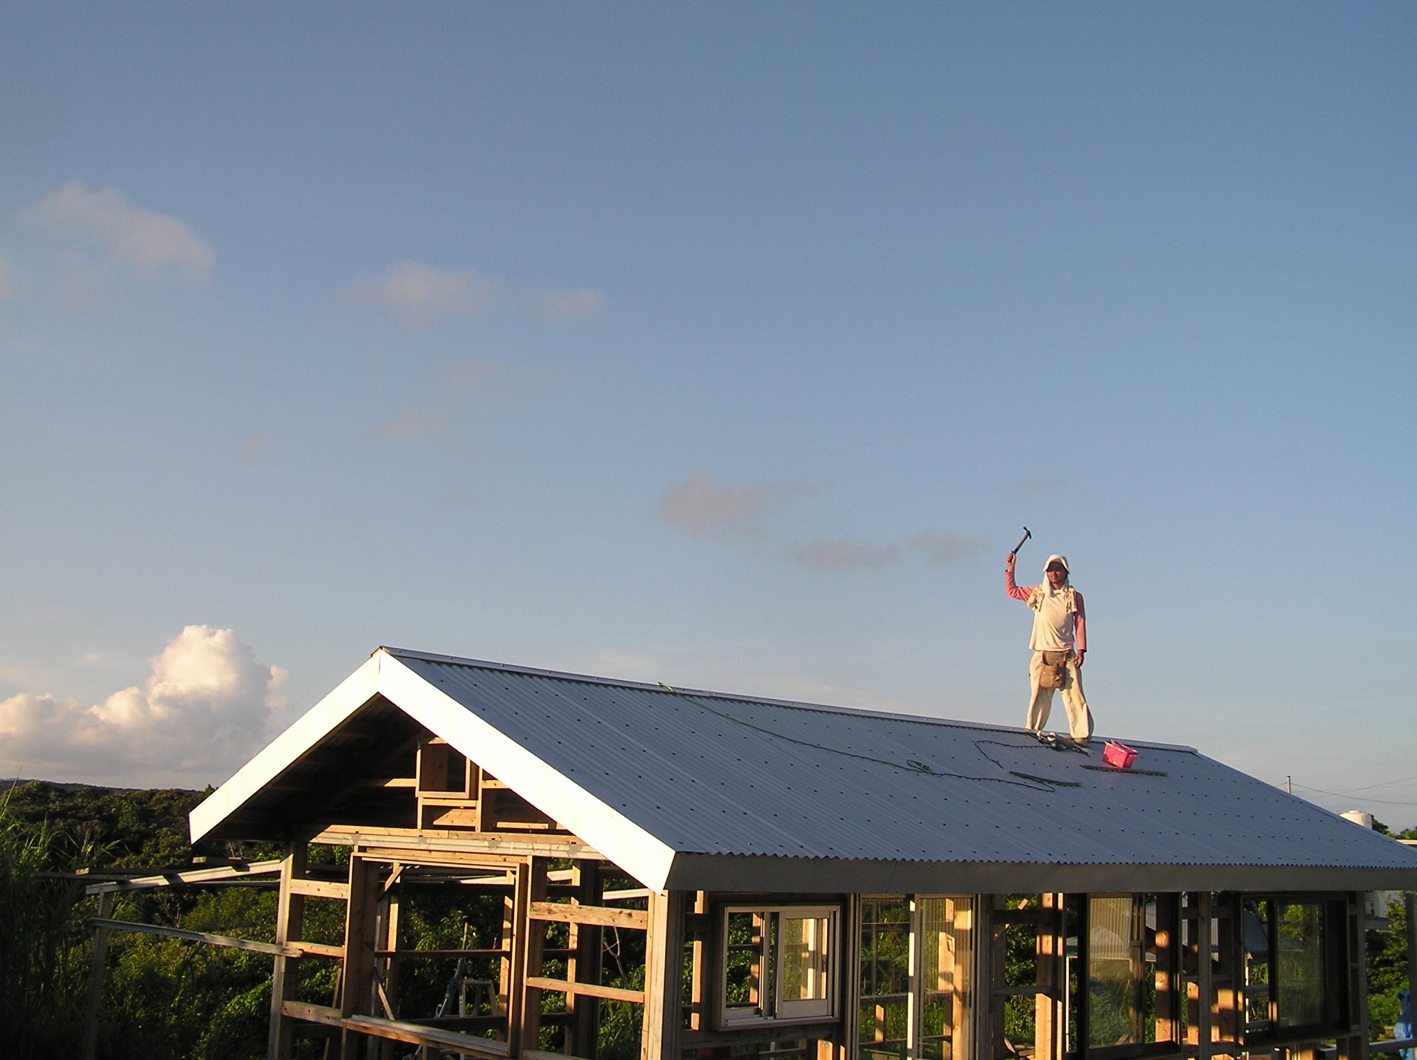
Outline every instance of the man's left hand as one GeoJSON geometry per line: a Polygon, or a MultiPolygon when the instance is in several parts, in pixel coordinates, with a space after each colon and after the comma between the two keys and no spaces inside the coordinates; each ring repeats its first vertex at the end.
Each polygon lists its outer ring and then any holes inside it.
{"type": "Polygon", "coordinates": [[[1082,651],[1075,652],[1075,665],[1080,668],[1083,665],[1085,653],[1085,649],[1082,651]]]}

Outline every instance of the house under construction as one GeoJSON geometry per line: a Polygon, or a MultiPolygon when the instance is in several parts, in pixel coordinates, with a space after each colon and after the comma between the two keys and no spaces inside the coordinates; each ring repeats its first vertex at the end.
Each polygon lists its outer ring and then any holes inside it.
{"type": "Polygon", "coordinates": [[[1364,891],[1417,889],[1417,853],[1187,748],[1138,742],[1129,769],[1107,764],[1101,754],[1046,747],[1023,730],[637,684],[383,648],[191,813],[192,838],[282,842],[269,1056],[291,1057],[300,1038],[321,1037],[334,1057],[458,1055],[486,1060],[635,1060],[753,1056],[840,1060],[1125,1060],[1159,1058],[1367,1056],[1368,1040],[1363,934],[1364,891]],[[435,954],[401,945],[401,909],[431,891],[442,901],[496,909],[496,937],[435,954]],[[401,1004],[400,983],[412,960],[460,959],[459,998],[439,1014],[401,1004]],[[311,900],[344,904],[343,943],[304,939],[304,909],[311,900]],[[338,989],[317,999],[302,993],[302,975],[321,961],[339,966],[338,989]],[[312,844],[348,850],[347,872],[335,880],[312,863],[312,844]]]}

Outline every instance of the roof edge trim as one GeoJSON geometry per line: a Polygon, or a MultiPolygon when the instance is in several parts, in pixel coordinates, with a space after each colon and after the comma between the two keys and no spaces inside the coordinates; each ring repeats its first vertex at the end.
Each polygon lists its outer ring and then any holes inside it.
{"type": "MultiPolygon", "coordinates": [[[[663,891],[675,855],[673,849],[492,726],[406,664],[394,652],[380,652],[373,657],[380,661],[378,690],[406,714],[453,745],[461,753],[484,767],[540,810],[567,826],[574,834],[655,892],[663,891]]],[[[408,656],[434,662],[467,662],[403,653],[408,656]]]]}
{"type": "Polygon", "coordinates": [[[189,813],[189,829],[192,842],[196,842],[218,827],[245,802],[313,747],[323,737],[377,694],[379,661],[376,655],[368,660],[266,746],[189,813]]]}

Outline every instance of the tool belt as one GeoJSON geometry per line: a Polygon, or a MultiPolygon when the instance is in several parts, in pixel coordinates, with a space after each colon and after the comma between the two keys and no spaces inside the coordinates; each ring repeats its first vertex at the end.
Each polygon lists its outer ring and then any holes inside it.
{"type": "Polygon", "coordinates": [[[1038,683],[1040,688],[1060,689],[1064,686],[1067,662],[1071,653],[1067,651],[1041,651],[1038,683]]]}

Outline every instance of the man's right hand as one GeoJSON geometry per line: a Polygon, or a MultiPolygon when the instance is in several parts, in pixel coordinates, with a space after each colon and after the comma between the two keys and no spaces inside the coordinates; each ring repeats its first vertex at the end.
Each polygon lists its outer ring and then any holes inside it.
{"type": "Polygon", "coordinates": [[[1006,570],[1013,571],[1015,567],[1016,559],[1016,553],[1010,552],[1006,558],[1006,570]]]}

